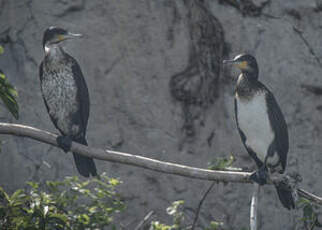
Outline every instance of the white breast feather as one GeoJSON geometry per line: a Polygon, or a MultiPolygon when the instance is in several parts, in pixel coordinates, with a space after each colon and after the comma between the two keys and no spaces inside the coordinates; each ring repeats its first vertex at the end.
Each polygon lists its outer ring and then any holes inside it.
{"type": "Polygon", "coordinates": [[[239,127],[242,131],[246,137],[246,145],[250,148],[256,153],[258,158],[262,161],[264,161],[268,149],[270,145],[274,139],[274,134],[271,128],[269,119],[267,111],[267,107],[264,93],[257,93],[252,99],[248,100],[240,100],[236,95],[238,110],[237,114],[239,127]]]}

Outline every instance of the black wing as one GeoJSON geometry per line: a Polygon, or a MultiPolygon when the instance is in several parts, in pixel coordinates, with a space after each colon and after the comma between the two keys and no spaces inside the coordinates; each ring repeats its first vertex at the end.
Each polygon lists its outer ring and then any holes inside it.
{"type": "Polygon", "coordinates": [[[88,124],[89,112],[89,106],[90,108],[89,99],[89,94],[87,86],[83,75],[81,69],[76,60],[72,57],[68,55],[69,57],[72,61],[72,68],[73,76],[75,80],[78,91],[77,92],[77,99],[79,103],[80,108],[79,109],[80,122],[81,122],[80,126],[82,126],[80,128],[84,137],[85,137],[87,125],[88,124]]]}
{"type": "Polygon", "coordinates": [[[277,153],[278,153],[283,170],[284,171],[286,166],[287,160],[287,155],[289,147],[289,143],[287,126],[283,115],[279,106],[276,101],[276,100],[271,92],[265,87],[267,91],[266,93],[266,97],[268,112],[269,118],[273,131],[275,135],[275,144],[277,153]]]}
{"type": "Polygon", "coordinates": [[[234,102],[234,106],[235,118],[238,131],[244,146],[249,154],[254,160],[259,169],[263,164],[263,163],[257,156],[255,152],[251,149],[247,147],[246,142],[246,137],[245,135],[239,127],[238,120],[237,111],[238,113],[237,100],[235,96],[234,102]]]}
{"type": "Polygon", "coordinates": [[[42,61],[39,67],[39,74],[40,82],[42,82],[43,74],[43,63],[42,61]]]}

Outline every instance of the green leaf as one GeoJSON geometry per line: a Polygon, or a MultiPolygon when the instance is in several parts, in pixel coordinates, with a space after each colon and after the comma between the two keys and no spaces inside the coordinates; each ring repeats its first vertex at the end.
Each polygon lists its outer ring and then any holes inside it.
{"type": "Polygon", "coordinates": [[[151,223],[152,229],[153,230],[170,230],[173,228],[170,226],[162,224],[158,221],[154,221],[151,223]]]}
{"type": "Polygon", "coordinates": [[[99,209],[95,206],[91,207],[90,207],[88,211],[91,213],[93,213],[97,212],[97,209],[99,209]]]}
{"type": "Polygon", "coordinates": [[[32,217],[37,218],[37,217],[42,219],[44,217],[43,212],[44,211],[37,206],[35,206],[32,214],[32,217]]]}
{"type": "Polygon", "coordinates": [[[110,184],[114,186],[116,186],[120,184],[120,181],[114,178],[111,178],[109,181],[110,184]]]}
{"type": "Polygon", "coordinates": [[[2,46],[0,44],[0,55],[4,53],[4,50],[2,46]]]}
{"type": "Polygon", "coordinates": [[[298,198],[297,205],[298,206],[304,207],[306,205],[310,205],[311,203],[308,199],[302,198],[300,198],[299,200],[298,198]]]}
{"type": "Polygon", "coordinates": [[[304,218],[308,218],[308,219],[312,218],[312,217],[314,214],[313,209],[311,205],[308,205],[304,206],[303,210],[303,214],[304,218]]]}
{"type": "Polygon", "coordinates": [[[27,184],[31,187],[32,187],[33,190],[38,190],[39,186],[40,185],[36,182],[28,182],[25,184],[27,184]]]}
{"type": "MultiPolygon", "coordinates": [[[[123,210],[125,206],[115,191],[115,186],[111,185],[109,181],[104,179],[98,183],[97,179],[92,178],[88,181],[84,181],[75,177],[71,177],[61,181],[47,181],[45,185],[33,182],[28,182],[29,188],[29,193],[19,189],[10,196],[7,195],[4,190],[0,188],[0,194],[3,198],[0,202],[0,227],[6,221],[10,221],[9,229],[24,229],[28,230],[39,229],[44,229],[48,230],[55,229],[61,230],[82,229],[116,229],[114,223],[114,215],[123,210]],[[98,190],[102,194],[101,198],[97,194],[98,190]],[[10,220],[5,218],[9,216],[10,220]]],[[[0,78],[0,86],[3,79],[0,78]]]]}
{"type": "Polygon", "coordinates": [[[25,197],[25,194],[24,194],[22,189],[19,189],[17,190],[11,195],[10,200],[13,201],[18,200],[23,197],[25,197]]]}
{"type": "Polygon", "coordinates": [[[0,73],[0,97],[7,108],[15,118],[15,119],[19,119],[19,107],[17,101],[18,94],[16,90],[8,81],[6,77],[3,73],[0,73]]]}
{"type": "Polygon", "coordinates": [[[67,225],[68,220],[67,216],[63,215],[64,214],[50,213],[48,216],[47,220],[51,222],[57,222],[62,225],[67,225]]]}
{"type": "Polygon", "coordinates": [[[0,188],[0,199],[3,199],[7,202],[11,201],[10,200],[10,199],[8,195],[1,186],[0,188]]]}
{"type": "Polygon", "coordinates": [[[226,169],[232,165],[235,160],[235,159],[233,155],[230,155],[229,158],[217,158],[213,160],[209,163],[208,168],[212,170],[221,170],[226,169]]]}
{"type": "Polygon", "coordinates": [[[81,214],[78,218],[78,219],[80,222],[81,223],[85,225],[88,225],[90,221],[90,220],[89,216],[85,214],[81,214]]]}
{"type": "Polygon", "coordinates": [[[184,202],[183,200],[177,200],[179,201],[175,201],[171,204],[172,205],[168,207],[166,211],[167,211],[168,215],[172,215],[172,216],[177,214],[180,207],[181,206],[185,203],[184,202]]]}
{"type": "Polygon", "coordinates": [[[222,222],[212,221],[211,220],[210,227],[207,229],[212,230],[216,230],[221,229],[219,228],[223,226],[223,223],[222,222]]]}

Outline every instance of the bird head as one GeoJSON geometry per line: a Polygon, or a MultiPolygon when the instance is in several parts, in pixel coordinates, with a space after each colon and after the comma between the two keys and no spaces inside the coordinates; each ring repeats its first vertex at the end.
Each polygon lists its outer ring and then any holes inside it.
{"type": "Polygon", "coordinates": [[[83,37],[82,36],[81,34],[75,34],[67,31],[67,30],[57,27],[51,26],[44,32],[43,41],[43,47],[49,46],[55,44],[57,44],[65,40],[70,39],[83,37]]]}
{"type": "Polygon", "coordinates": [[[256,59],[252,55],[248,54],[238,54],[234,59],[230,60],[224,60],[223,63],[226,64],[232,64],[238,68],[242,71],[242,73],[250,74],[256,76],[257,79],[258,71],[258,67],[256,59]]]}

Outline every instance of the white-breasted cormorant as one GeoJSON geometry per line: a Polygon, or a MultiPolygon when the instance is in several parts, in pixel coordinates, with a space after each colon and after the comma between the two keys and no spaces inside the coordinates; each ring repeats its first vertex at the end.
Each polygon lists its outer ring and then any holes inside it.
{"type": "MultiPolygon", "coordinates": [[[[86,131],[89,114],[89,95],[87,86],[80,67],[75,59],[64,51],[59,44],[63,41],[69,39],[81,37],[81,34],[74,34],[57,27],[50,27],[44,32],[43,41],[43,48],[45,52],[45,56],[40,66],[39,71],[42,95],[49,115],[56,128],[63,134],[57,138],[58,145],[66,152],[70,150],[71,144],[71,140],[87,146],[86,135],[86,131]]],[[[73,152],[73,155],[78,172],[84,177],[95,176],[97,175],[96,167],[93,159],[73,152]]]]}
{"type": "MultiPolygon", "coordinates": [[[[288,132],[286,122],[279,106],[276,101],[273,94],[258,79],[258,67],[256,59],[252,56],[248,54],[240,54],[231,60],[224,61],[224,63],[232,63],[240,69],[241,73],[238,77],[235,92],[235,117],[239,133],[242,141],[248,153],[255,161],[259,169],[251,177],[254,181],[262,185],[266,183],[268,168],[273,172],[284,173],[287,162],[287,155],[289,147],[288,132]]],[[[280,200],[284,207],[288,209],[294,208],[294,200],[291,191],[280,185],[275,185],[280,200]]]]}

